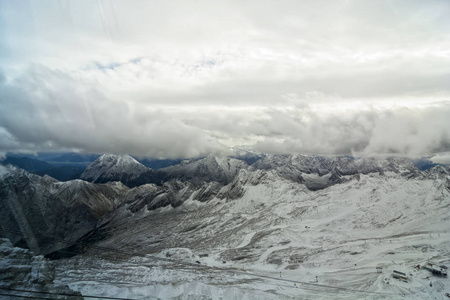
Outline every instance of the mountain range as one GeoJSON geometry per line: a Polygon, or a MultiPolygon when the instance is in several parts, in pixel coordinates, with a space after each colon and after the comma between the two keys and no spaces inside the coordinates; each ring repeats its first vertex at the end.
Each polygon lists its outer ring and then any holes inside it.
{"type": "MultiPolygon", "coordinates": [[[[59,267],[57,284],[68,284],[81,293],[90,294],[94,288],[90,282],[112,281],[114,271],[139,281],[139,275],[150,279],[152,288],[145,291],[130,283],[121,287],[108,283],[122,291],[133,290],[135,294],[168,298],[163,295],[179,295],[164,277],[167,271],[177,275],[181,267],[196,273],[194,281],[205,283],[197,286],[175,275],[169,280],[177,283],[183,294],[209,295],[212,300],[231,287],[235,288],[236,298],[243,298],[249,292],[259,299],[297,299],[290,287],[273,291],[267,286],[273,279],[251,279],[246,272],[272,277],[278,275],[305,279],[319,276],[325,285],[377,293],[396,293],[394,298],[406,299],[414,293],[422,297],[431,291],[418,288],[423,283],[418,276],[409,293],[400,294],[406,287],[391,281],[389,290],[382,283],[387,277],[364,274],[379,265],[391,272],[394,267],[413,272],[409,265],[432,259],[444,264],[448,263],[450,216],[450,165],[438,165],[426,170],[419,169],[411,160],[402,158],[354,158],[345,156],[263,155],[248,163],[238,155],[231,157],[212,155],[198,159],[184,160],[177,164],[155,170],[147,167],[131,156],[106,154],[97,158],[84,170],[79,179],[62,182],[47,175],[40,176],[11,165],[0,166],[0,235],[14,244],[53,259],[59,267]],[[88,267],[92,263],[110,267],[111,273],[104,271],[97,280],[88,267]],[[137,259],[151,262],[157,269],[140,270],[131,263],[137,259]],[[235,280],[219,281],[219,272],[234,272],[235,280]],[[75,261],[81,262],[75,267],[84,270],[76,277],[73,272],[75,261]],[[108,260],[112,255],[122,261],[108,260]]],[[[306,289],[300,294],[305,297],[341,299],[327,291],[311,291],[306,289]]],[[[102,296],[113,297],[122,295],[104,290],[102,296]]],[[[443,280],[439,280],[442,290],[450,286],[443,280]]],[[[356,294],[367,298],[371,293],[356,294]]]]}

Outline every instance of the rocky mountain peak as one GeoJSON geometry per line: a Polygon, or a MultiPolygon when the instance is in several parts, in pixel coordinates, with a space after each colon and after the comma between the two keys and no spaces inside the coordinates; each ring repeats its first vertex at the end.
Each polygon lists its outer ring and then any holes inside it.
{"type": "Polygon", "coordinates": [[[210,182],[214,181],[224,183],[230,183],[240,170],[249,167],[246,163],[240,160],[224,156],[210,155],[209,156],[196,160],[192,160],[188,162],[184,162],[181,164],[161,169],[167,176],[169,178],[176,178],[183,181],[192,181],[195,183],[204,182],[202,181],[210,182]]]}
{"type": "Polygon", "coordinates": [[[102,183],[112,181],[121,181],[125,183],[136,178],[143,173],[147,172],[149,169],[140,163],[131,156],[129,155],[124,155],[104,154],[96,160],[81,174],[80,178],[92,182],[102,183]]]}

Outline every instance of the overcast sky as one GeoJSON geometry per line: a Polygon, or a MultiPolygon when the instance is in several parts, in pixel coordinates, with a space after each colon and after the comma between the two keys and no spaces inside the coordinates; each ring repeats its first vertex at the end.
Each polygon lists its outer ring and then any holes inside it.
{"type": "Polygon", "coordinates": [[[245,145],[258,151],[272,153],[345,154],[360,156],[384,155],[419,156],[435,155],[436,160],[449,159],[450,148],[450,1],[405,1],[93,1],[18,1],[0,0],[0,153],[23,151],[78,150],[87,152],[127,154],[160,158],[195,157],[213,152],[225,152],[232,146],[245,145]]]}

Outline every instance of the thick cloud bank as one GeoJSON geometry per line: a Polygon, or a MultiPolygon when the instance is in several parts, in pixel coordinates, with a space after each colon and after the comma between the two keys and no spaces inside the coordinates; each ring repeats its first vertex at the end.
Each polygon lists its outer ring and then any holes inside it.
{"type": "MultiPolygon", "coordinates": [[[[450,151],[450,102],[403,104],[392,105],[383,102],[369,105],[357,102],[345,103],[341,102],[331,103],[316,100],[316,104],[310,104],[292,94],[285,96],[281,106],[240,106],[234,107],[197,105],[185,107],[154,107],[150,104],[129,101],[125,99],[111,99],[102,94],[92,82],[76,80],[71,75],[41,67],[33,67],[23,76],[11,82],[2,81],[0,87],[2,98],[2,109],[0,113],[0,148],[3,152],[24,150],[33,151],[66,148],[100,153],[105,152],[128,153],[140,156],[163,157],[194,157],[213,152],[227,152],[227,147],[242,144],[251,145],[260,152],[289,153],[372,155],[397,155],[420,156],[450,151]]],[[[314,97],[323,98],[327,96],[318,94],[314,97]]]]}
{"type": "Polygon", "coordinates": [[[248,145],[262,152],[326,154],[436,156],[440,162],[449,156],[450,102],[450,6],[447,1],[436,0],[428,1],[285,1],[281,2],[203,1],[138,2],[122,1],[43,1],[0,1],[0,152],[72,149],[90,152],[127,153],[139,156],[164,157],[194,157],[213,152],[226,152],[230,146],[248,145]]]}
{"type": "Polygon", "coordinates": [[[222,142],[239,140],[243,144],[251,144],[257,150],[262,152],[283,153],[334,154],[366,156],[381,155],[395,155],[416,157],[450,151],[450,120],[448,116],[450,112],[450,103],[446,102],[422,105],[406,105],[387,106],[383,103],[367,105],[353,102],[350,106],[341,103],[322,105],[304,105],[295,107],[271,108],[256,108],[252,110],[221,112],[226,115],[221,118],[214,118],[211,113],[206,112],[189,122],[201,128],[207,129],[222,142]]]}
{"type": "Polygon", "coordinates": [[[0,113],[0,150],[4,152],[25,150],[32,151],[67,149],[77,149],[97,153],[111,152],[124,154],[128,153],[140,156],[165,157],[195,157],[210,152],[223,151],[224,147],[197,127],[189,126],[162,110],[149,107],[135,107],[125,100],[113,100],[106,98],[91,82],[78,82],[66,74],[39,67],[35,67],[24,76],[10,84],[2,82],[0,88],[2,99],[2,109],[0,113]]]}

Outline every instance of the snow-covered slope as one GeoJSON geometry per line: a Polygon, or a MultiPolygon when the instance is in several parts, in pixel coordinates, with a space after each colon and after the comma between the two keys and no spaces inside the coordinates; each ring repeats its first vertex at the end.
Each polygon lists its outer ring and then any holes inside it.
{"type": "MultiPolygon", "coordinates": [[[[430,298],[443,299],[444,292],[450,288],[447,278],[433,277],[427,270],[413,268],[431,261],[450,267],[450,181],[447,176],[436,179],[411,178],[395,172],[388,176],[377,173],[359,174],[346,182],[313,192],[302,184],[282,177],[276,170],[242,170],[234,181],[220,189],[217,197],[205,202],[194,201],[195,190],[183,204],[174,208],[170,206],[151,211],[143,209],[127,215],[125,206],[120,209],[122,218],[116,218],[103,228],[103,233],[110,237],[95,244],[103,249],[120,249],[121,261],[110,261],[101,258],[77,265],[77,274],[73,273],[75,260],[62,260],[58,268],[60,281],[82,292],[100,291],[101,295],[116,297],[153,297],[167,299],[188,299],[192,298],[219,299],[423,299],[430,298]],[[390,276],[394,269],[408,274],[408,282],[403,282],[390,276]],[[233,198],[218,196],[229,194],[238,187],[241,196],[233,198]],[[89,271],[93,263],[106,270],[100,274],[89,271]],[[112,283],[117,274],[126,279],[124,284],[112,283]],[[382,273],[377,273],[377,267],[381,267],[382,273]]],[[[102,254],[93,248],[88,254],[102,254]]]]}
{"type": "Polygon", "coordinates": [[[293,155],[279,156],[268,155],[249,167],[239,160],[212,156],[199,160],[188,161],[161,171],[167,176],[161,185],[147,184],[129,188],[120,183],[94,184],[78,180],[61,184],[48,177],[42,178],[11,167],[0,167],[0,222],[15,221],[0,228],[20,228],[25,238],[58,221],[53,214],[61,216],[79,206],[85,213],[68,218],[74,222],[62,222],[53,228],[56,237],[75,235],[69,228],[79,228],[79,221],[94,219],[85,253],[57,261],[56,281],[84,294],[121,298],[206,299],[419,299],[433,298],[441,299],[450,286],[446,278],[432,277],[428,271],[412,267],[430,262],[450,266],[450,178],[447,167],[437,167],[425,172],[419,171],[407,160],[397,158],[381,159],[354,159],[346,157],[326,157],[293,155]],[[406,283],[390,277],[393,270],[404,272],[410,277],[406,283]],[[25,207],[25,213],[19,219],[17,212],[25,207]],[[381,267],[382,273],[377,273],[376,267],[381,267]]]}
{"type": "Polygon", "coordinates": [[[87,167],[87,169],[81,174],[80,178],[84,180],[96,183],[103,183],[113,181],[120,181],[125,184],[134,180],[141,175],[150,170],[129,155],[122,155],[104,154],[87,167]]]}

